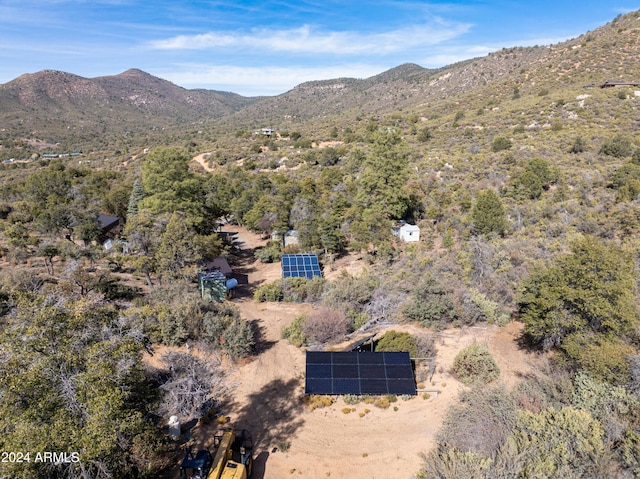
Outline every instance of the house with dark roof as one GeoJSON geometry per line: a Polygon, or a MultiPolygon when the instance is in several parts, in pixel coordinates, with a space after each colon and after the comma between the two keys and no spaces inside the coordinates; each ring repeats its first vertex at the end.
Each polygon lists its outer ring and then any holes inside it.
{"type": "Polygon", "coordinates": [[[601,86],[600,84],[600,88],[609,88],[621,86],[639,86],[640,82],[630,82],[626,81],[610,80],[606,80],[601,86]]]}
{"type": "Polygon", "coordinates": [[[96,224],[99,231],[99,241],[102,242],[111,237],[117,232],[120,225],[120,218],[116,216],[112,216],[104,214],[99,214],[96,220],[96,224]]]}
{"type": "Polygon", "coordinates": [[[223,257],[217,257],[213,259],[206,262],[203,266],[203,270],[206,272],[210,272],[217,271],[223,274],[227,278],[231,277],[233,272],[227,260],[223,257]]]}

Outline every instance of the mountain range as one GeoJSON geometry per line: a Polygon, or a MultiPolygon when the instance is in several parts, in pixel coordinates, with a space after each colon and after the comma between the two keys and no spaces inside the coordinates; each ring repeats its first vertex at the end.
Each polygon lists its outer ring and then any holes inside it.
{"type": "Polygon", "coordinates": [[[5,137],[34,138],[50,142],[90,140],[98,135],[136,134],[210,123],[251,128],[266,126],[278,128],[313,119],[340,118],[346,122],[357,116],[384,115],[401,110],[447,112],[453,103],[479,108],[509,100],[517,95],[569,91],[571,95],[585,87],[602,84],[605,80],[640,81],[640,11],[620,16],[604,26],[573,39],[554,45],[504,49],[483,57],[469,60],[437,69],[427,69],[414,64],[405,64],[367,79],[342,78],[304,83],[281,95],[270,97],[244,97],[233,93],[199,89],[189,90],[136,69],[131,69],[117,75],[87,78],[64,72],[49,70],[23,75],[0,86],[0,119],[5,137]]]}

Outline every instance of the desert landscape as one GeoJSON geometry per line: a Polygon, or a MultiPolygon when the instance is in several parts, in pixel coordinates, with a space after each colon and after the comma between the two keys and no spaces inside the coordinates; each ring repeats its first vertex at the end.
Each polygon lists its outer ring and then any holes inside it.
{"type": "MultiPolygon", "coordinates": [[[[411,478],[421,466],[420,454],[431,448],[449,407],[456,399],[462,385],[449,373],[455,354],[473,342],[487,345],[501,369],[500,381],[511,388],[524,376],[533,373],[541,358],[519,348],[517,342],[522,330],[521,324],[513,322],[504,327],[492,325],[448,329],[431,333],[435,339],[437,352],[435,372],[431,382],[424,386],[432,392],[405,400],[400,399],[384,409],[362,402],[352,405],[339,398],[330,406],[311,410],[304,402],[305,350],[297,348],[281,337],[281,330],[297,316],[310,311],[314,305],[289,303],[255,303],[251,292],[258,285],[278,279],[281,275],[279,263],[264,264],[253,257],[253,250],[267,241],[242,227],[227,226],[241,252],[238,264],[233,265],[236,272],[247,273],[249,284],[241,287],[232,301],[239,308],[243,319],[256,322],[261,337],[255,355],[236,364],[226,364],[226,381],[230,388],[220,413],[228,417],[229,422],[223,426],[250,430],[254,440],[254,479],[271,479],[287,477],[330,478],[411,478]]],[[[215,421],[206,425],[199,424],[192,429],[185,447],[213,449],[213,435],[220,427],[215,421]]],[[[349,255],[336,261],[331,271],[325,271],[325,277],[332,279],[344,270],[356,275],[364,266],[357,256],[349,255]]],[[[375,332],[380,333],[390,329],[424,333],[424,328],[410,324],[381,325],[375,332]]]]}

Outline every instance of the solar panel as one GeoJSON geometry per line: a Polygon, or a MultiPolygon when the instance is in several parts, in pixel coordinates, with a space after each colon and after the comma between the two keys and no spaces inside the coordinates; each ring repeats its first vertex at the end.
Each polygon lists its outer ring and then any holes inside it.
{"type": "Polygon", "coordinates": [[[334,379],[332,382],[333,386],[333,390],[332,394],[341,394],[339,395],[348,394],[356,394],[360,395],[360,381],[357,379],[334,379]]]}
{"type": "Polygon", "coordinates": [[[294,277],[301,277],[311,279],[314,277],[322,277],[322,273],[319,265],[318,258],[315,254],[286,254],[281,257],[282,273],[283,278],[294,277]]]}
{"type": "MultiPolygon", "coordinates": [[[[333,365],[332,374],[333,379],[343,378],[351,378],[358,379],[359,375],[358,366],[354,364],[355,365],[333,365]]],[[[310,366],[315,366],[314,364],[310,366]]]]}
{"type": "Polygon", "coordinates": [[[307,368],[307,372],[308,376],[315,378],[326,378],[330,379],[333,375],[332,372],[332,368],[330,364],[310,364],[307,368]]]}
{"type": "Polygon", "coordinates": [[[334,394],[331,392],[326,392],[332,390],[332,385],[333,381],[331,379],[327,379],[307,378],[306,381],[305,390],[306,394],[334,394]]]}
{"type": "Polygon", "coordinates": [[[416,387],[409,352],[327,352],[309,351],[306,355],[306,379],[305,394],[372,394],[376,395],[385,394],[416,394],[416,387]]]}
{"type": "Polygon", "coordinates": [[[326,354],[325,352],[313,351],[308,351],[307,350],[306,355],[307,364],[325,364],[326,362],[324,359],[326,354]]]}

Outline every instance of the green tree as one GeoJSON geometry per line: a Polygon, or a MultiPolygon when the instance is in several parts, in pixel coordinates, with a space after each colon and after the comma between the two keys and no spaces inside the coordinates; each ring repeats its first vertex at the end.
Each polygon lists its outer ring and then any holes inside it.
{"type": "Polygon", "coordinates": [[[640,165],[632,162],[622,166],[614,172],[611,178],[610,186],[618,191],[617,201],[623,202],[635,200],[640,194],[640,165]]]}
{"type": "Polygon", "coordinates": [[[46,269],[49,274],[52,275],[54,274],[53,258],[61,254],[59,248],[54,244],[49,243],[41,246],[38,251],[39,256],[43,257],[46,269]]]}
{"type": "Polygon", "coordinates": [[[208,226],[204,212],[204,192],[201,182],[189,169],[188,164],[191,158],[179,150],[168,148],[156,149],[146,157],[141,169],[142,177],[142,185],[145,195],[138,203],[138,209],[148,209],[153,215],[168,214],[175,212],[181,212],[192,217],[192,221],[199,227],[205,228],[208,226]]]}
{"type": "Polygon", "coordinates": [[[347,214],[351,221],[350,232],[364,250],[370,244],[376,245],[388,240],[390,236],[391,220],[403,218],[410,208],[410,197],[404,188],[409,177],[408,156],[399,133],[394,130],[379,131],[372,136],[372,143],[371,150],[364,160],[364,166],[360,179],[357,184],[358,190],[355,203],[347,214]]]}
{"type": "Polygon", "coordinates": [[[374,208],[383,214],[383,218],[392,219],[402,218],[409,207],[409,199],[404,190],[404,186],[409,177],[408,160],[408,155],[398,131],[393,130],[388,131],[380,131],[373,136],[371,152],[365,159],[364,168],[359,184],[358,203],[367,208],[374,208]]]}
{"type": "Polygon", "coordinates": [[[124,234],[127,239],[130,253],[127,260],[132,267],[144,274],[149,288],[154,286],[150,275],[156,270],[156,261],[155,256],[163,230],[163,225],[146,211],[141,211],[140,213],[128,219],[124,230],[124,234]]]}
{"type": "Polygon", "coordinates": [[[585,141],[581,136],[577,136],[573,144],[569,151],[571,153],[575,154],[582,153],[587,150],[587,146],[585,141]]]}
{"type": "Polygon", "coordinates": [[[139,204],[141,200],[145,197],[145,193],[143,189],[139,179],[136,179],[133,185],[129,198],[128,206],[127,211],[127,218],[131,218],[136,216],[139,211],[139,204]]]}
{"type": "Polygon", "coordinates": [[[425,143],[432,139],[432,134],[429,128],[427,127],[423,127],[418,133],[416,139],[420,142],[425,143]]]}
{"type": "Polygon", "coordinates": [[[171,216],[163,234],[160,243],[156,252],[156,258],[160,269],[176,275],[187,265],[196,263],[202,259],[202,254],[199,248],[199,244],[195,241],[195,230],[188,220],[182,215],[174,212],[171,216]]]}
{"type": "Polygon", "coordinates": [[[543,191],[543,185],[539,177],[535,173],[528,169],[524,169],[526,170],[518,177],[518,182],[525,196],[530,199],[536,199],[540,197],[543,191]]]}
{"type": "MultiPolygon", "coordinates": [[[[518,302],[520,316],[525,324],[525,333],[531,342],[545,349],[559,347],[569,359],[584,367],[593,370],[594,366],[588,356],[597,352],[593,348],[606,348],[599,353],[599,357],[614,357],[612,345],[621,343],[618,355],[631,352],[623,347],[625,341],[639,324],[639,317],[635,299],[634,266],[628,255],[615,246],[587,236],[572,244],[572,253],[558,259],[550,266],[534,272],[524,283],[518,302]]],[[[619,379],[620,371],[612,364],[609,372],[597,371],[599,377],[619,379]]]]}
{"type": "Polygon", "coordinates": [[[492,190],[487,190],[477,193],[476,200],[471,212],[471,217],[473,225],[472,228],[475,234],[492,234],[504,235],[507,228],[507,220],[505,211],[499,196],[492,190]]]}
{"type": "Polygon", "coordinates": [[[61,297],[42,297],[31,294],[17,294],[13,296],[11,313],[3,318],[3,328],[0,340],[0,428],[3,432],[0,447],[7,451],[32,451],[31,462],[3,464],[3,474],[10,478],[23,479],[38,477],[131,477],[138,468],[144,477],[155,477],[161,458],[157,455],[163,452],[159,431],[147,420],[155,399],[142,367],[143,336],[119,320],[115,308],[86,300],[74,301],[61,297]],[[33,455],[37,451],[76,451],[82,461],[55,464],[35,461],[33,455]],[[138,444],[151,444],[158,450],[138,449],[138,444]]]}

